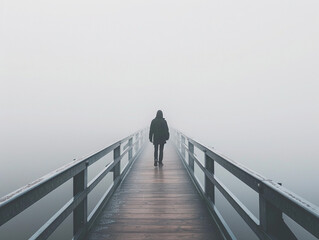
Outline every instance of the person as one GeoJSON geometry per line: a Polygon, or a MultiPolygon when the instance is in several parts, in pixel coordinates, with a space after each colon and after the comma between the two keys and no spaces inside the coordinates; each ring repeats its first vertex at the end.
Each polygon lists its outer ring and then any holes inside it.
{"type": "Polygon", "coordinates": [[[164,145],[169,138],[169,131],[168,126],[166,121],[163,117],[163,112],[160,110],[158,110],[156,116],[152,121],[150,126],[149,137],[150,142],[152,142],[154,146],[154,166],[157,166],[157,163],[159,163],[159,166],[163,166],[163,155],[164,145]],[[159,150],[159,157],[158,154],[158,148],[159,150]]]}

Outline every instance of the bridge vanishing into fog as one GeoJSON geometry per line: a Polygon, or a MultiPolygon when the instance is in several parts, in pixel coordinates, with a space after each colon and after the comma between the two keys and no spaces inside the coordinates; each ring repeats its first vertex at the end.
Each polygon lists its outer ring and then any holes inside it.
{"type": "Polygon", "coordinates": [[[143,129],[85,158],[76,160],[0,199],[0,227],[69,180],[73,178],[73,197],[31,236],[24,236],[30,239],[47,239],[65,220],[69,215],[73,214],[73,239],[87,239],[91,240],[108,239],[118,239],[139,240],[147,239],[162,240],[187,239],[210,240],[219,239],[237,239],[232,230],[224,219],[223,214],[215,205],[215,192],[219,191],[255,234],[258,239],[273,240],[292,240],[297,239],[294,233],[284,221],[283,214],[287,215],[315,238],[319,238],[319,211],[318,207],[308,202],[285,188],[278,183],[264,177],[225,157],[214,150],[185,135],[177,130],[171,129],[172,141],[165,146],[164,156],[164,167],[153,167],[153,150],[147,140],[148,129],[143,129]],[[216,163],[257,193],[259,200],[259,217],[255,216],[215,175],[215,167],[216,163]],[[92,211],[88,211],[88,197],[94,188],[100,184],[105,177],[112,175],[113,182],[105,192],[92,211]],[[103,168],[92,180],[88,181],[88,169],[96,162],[111,153],[113,160],[103,168]],[[202,172],[204,181],[200,181],[195,173],[195,169],[202,172]],[[202,153],[202,160],[196,152],[202,153]]]}

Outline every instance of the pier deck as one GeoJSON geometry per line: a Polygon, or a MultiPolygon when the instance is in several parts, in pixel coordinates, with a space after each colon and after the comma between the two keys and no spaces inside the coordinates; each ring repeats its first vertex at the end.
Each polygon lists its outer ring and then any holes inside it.
{"type": "Polygon", "coordinates": [[[87,239],[92,240],[108,239],[117,240],[141,240],[145,239],[160,240],[173,240],[177,239],[190,240],[207,240],[222,239],[219,230],[209,214],[208,210],[189,177],[173,146],[169,144],[165,144],[164,154],[163,167],[153,167],[153,149],[150,143],[141,155],[136,161],[132,168],[123,182],[116,191],[88,235],[87,239]]]}

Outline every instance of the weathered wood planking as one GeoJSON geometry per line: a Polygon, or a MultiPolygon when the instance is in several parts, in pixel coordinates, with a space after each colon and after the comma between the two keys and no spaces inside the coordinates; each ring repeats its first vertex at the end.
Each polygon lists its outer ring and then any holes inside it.
{"type": "Polygon", "coordinates": [[[161,168],[153,166],[153,149],[150,144],[141,156],[136,162],[121,186],[117,190],[97,221],[94,227],[88,235],[87,239],[92,240],[110,239],[115,240],[158,240],[169,240],[186,239],[208,240],[222,239],[217,227],[211,218],[203,201],[198,194],[181,162],[172,146],[167,144],[164,150],[164,166],[161,168]]]}

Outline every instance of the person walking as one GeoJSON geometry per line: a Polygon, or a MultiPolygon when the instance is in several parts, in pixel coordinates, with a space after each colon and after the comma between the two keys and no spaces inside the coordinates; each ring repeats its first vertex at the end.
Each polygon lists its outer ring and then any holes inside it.
{"type": "Polygon", "coordinates": [[[163,117],[163,112],[160,110],[158,110],[156,116],[152,121],[150,126],[149,137],[150,142],[152,142],[154,146],[154,166],[157,166],[158,161],[159,162],[159,166],[163,166],[163,155],[164,145],[169,138],[169,131],[168,126],[166,121],[163,117]],[[159,157],[158,154],[158,148],[159,150],[159,157]]]}

